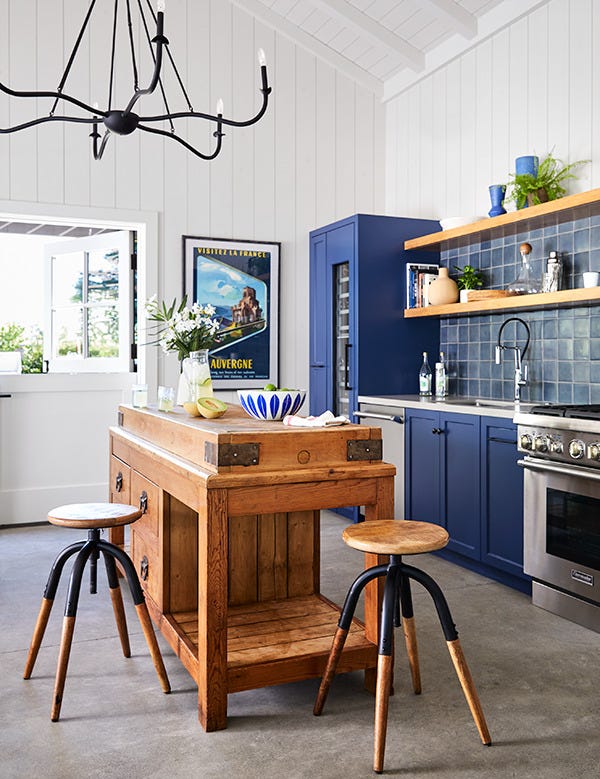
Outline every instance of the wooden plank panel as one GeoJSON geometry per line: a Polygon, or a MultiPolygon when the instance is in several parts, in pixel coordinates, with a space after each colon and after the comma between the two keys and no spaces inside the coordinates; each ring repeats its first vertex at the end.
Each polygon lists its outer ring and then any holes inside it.
{"type": "Polygon", "coordinates": [[[229,596],[228,601],[230,605],[252,602],[257,600],[257,579],[258,518],[255,514],[233,517],[229,518],[229,596]]]}
{"type": "MultiPolygon", "coordinates": [[[[232,83],[233,92],[231,105],[225,107],[225,116],[234,116],[239,119],[247,119],[255,113],[258,100],[257,92],[260,81],[253,37],[253,21],[250,15],[234,6],[231,10],[232,18],[232,61],[231,66],[233,74],[232,83]]],[[[227,137],[223,140],[228,147],[221,153],[232,157],[232,193],[233,205],[232,212],[233,222],[232,235],[245,238],[255,238],[254,217],[254,135],[257,130],[253,128],[226,129],[227,137]]],[[[261,131],[264,127],[262,122],[257,126],[261,131]]]]}
{"type": "MultiPolygon", "coordinates": [[[[258,68],[257,53],[259,48],[264,49],[267,60],[268,74],[273,90],[266,114],[253,129],[253,193],[254,219],[252,236],[256,239],[280,240],[281,235],[286,234],[276,217],[277,201],[292,214],[288,187],[278,190],[276,183],[277,149],[281,146],[280,135],[275,133],[276,116],[283,106],[282,100],[294,101],[293,90],[286,78],[278,69],[275,61],[277,48],[290,43],[277,39],[273,30],[254,17],[252,58],[245,65],[253,77],[249,90],[249,95],[253,109],[249,112],[253,114],[261,103],[262,95],[258,90],[260,82],[260,73],[258,68]],[[280,193],[285,193],[285,197],[276,197],[280,193]]],[[[287,136],[285,142],[292,142],[287,136]]]]}
{"type": "Polygon", "coordinates": [[[288,596],[292,597],[314,593],[316,570],[319,566],[318,554],[315,554],[315,546],[319,528],[319,513],[313,511],[289,512],[288,522],[288,596]]]}
{"type": "Polygon", "coordinates": [[[200,721],[206,732],[225,728],[227,717],[227,671],[226,664],[227,642],[227,590],[228,580],[227,571],[228,549],[227,495],[225,491],[210,490],[206,494],[206,514],[201,513],[199,517],[198,550],[198,582],[199,586],[198,611],[198,701],[200,721]]]}
{"type": "Polygon", "coordinates": [[[166,494],[168,518],[168,547],[165,552],[168,557],[168,594],[166,598],[170,611],[192,610],[197,626],[198,582],[198,564],[196,552],[198,540],[198,514],[172,496],[166,494]]]}
{"type": "Polygon", "coordinates": [[[257,596],[259,601],[269,601],[279,597],[286,597],[287,593],[287,514],[272,514],[260,515],[258,525],[258,591],[257,596]]]}
{"type": "Polygon", "coordinates": [[[237,489],[230,490],[229,508],[230,516],[246,513],[250,510],[260,513],[273,511],[282,505],[283,495],[285,490],[285,505],[295,512],[315,507],[330,508],[348,505],[349,500],[353,501],[352,505],[362,505],[375,502],[375,484],[366,478],[362,480],[351,479],[321,483],[307,483],[295,485],[286,484],[280,488],[278,484],[262,487],[256,487],[251,490],[237,489]]]}

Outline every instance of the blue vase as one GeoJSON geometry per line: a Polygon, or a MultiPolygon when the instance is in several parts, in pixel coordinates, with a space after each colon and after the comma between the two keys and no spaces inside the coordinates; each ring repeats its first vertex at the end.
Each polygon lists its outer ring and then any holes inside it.
{"type": "Polygon", "coordinates": [[[515,174],[517,175],[529,174],[535,177],[537,176],[539,163],[539,157],[530,155],[528,156],[522,156],[515,159],[515,174]]]}
{"type": "Polygon", "coordinates": [[[506,213],[506,209],[503,206],[504,196],[505,198],[506,185],[499,184],[489,185],[489,190],[492,207],[488,213],[490,217],[497,216],[506,213]]]}

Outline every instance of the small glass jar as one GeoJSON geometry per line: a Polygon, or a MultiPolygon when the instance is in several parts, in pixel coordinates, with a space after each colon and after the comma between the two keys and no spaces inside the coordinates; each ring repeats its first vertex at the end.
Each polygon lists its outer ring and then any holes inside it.
{"type": "Polygon", "coordinates": [[[132,406],[135,408],[146,408],[148,403],[148,384],[137,384],[132,387],[132,406]]]}
{"type": "Polygon", "coordinates": [[[161,411],[168,412],[173,411],[175,394],[173,387],[163,386],[158,386],[158,410],[161,411]]]}

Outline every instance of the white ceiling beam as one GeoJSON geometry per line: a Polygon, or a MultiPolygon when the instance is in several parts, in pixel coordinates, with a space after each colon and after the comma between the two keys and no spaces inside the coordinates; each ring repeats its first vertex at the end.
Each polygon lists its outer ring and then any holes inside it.
{"type": "Polygon", "coordinates": [[[352,80],[362,85],[381,100],[383,93],[383,82],[368,72],[292,23],[257,0],[231,0],[232,3],[273,29],[276,33],[280,34],[329,64],[352,80]]]}
{"type": "Polygon", "coordinates": [[[504,0],[478,19],[478,31],[476,36],[468,41],[456,34],[435,48],[426,58],[426,65],[424,71],[418,74],[409,73],[405,70],[400,71],[385,80],[383,101],[387,102],[414,85],[451,61],[465,53],[511,24],[530,13],[538,7],[546,4],[549,0],[504,0]]]}
{"type": "Polygon", "coordinates": [[[424,53],[386,27],[380,24],[371,17],[365,14],[353,5],[345,0],[312,0],[313,4],[326,11],[341,23],[363,37],[367,37],[375,45],[384,47],[395,56],[399,56],[407,67],[417,72],[423,69],[425,65],[425,58],[424,53]]]}
{"type": "Polygon", "coordinates": [[[476,37],[478,27],[476,17],[467,11],[454,0],[421,0],[421,5],[429,5],[436,16],[442,18],[451,25],[453,31],[468,39],[476,37]]]}

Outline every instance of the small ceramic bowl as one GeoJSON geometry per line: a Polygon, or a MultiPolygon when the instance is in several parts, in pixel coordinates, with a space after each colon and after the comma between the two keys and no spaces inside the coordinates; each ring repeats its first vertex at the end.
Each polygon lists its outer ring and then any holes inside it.
{"type": "Polygon", "coordinates": [[[303,405],[306,395],[306,390],[285,390],[269,391],[257,389],[250,390],[237,390],[238,396],[241,405],[248,414],[256,419],[269,421],[282,419],[289,414],[295,414],[303,405]]]}

